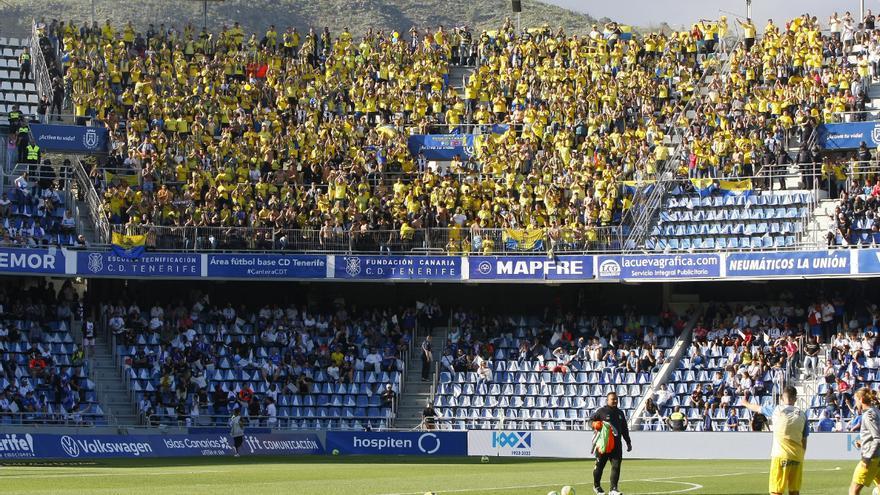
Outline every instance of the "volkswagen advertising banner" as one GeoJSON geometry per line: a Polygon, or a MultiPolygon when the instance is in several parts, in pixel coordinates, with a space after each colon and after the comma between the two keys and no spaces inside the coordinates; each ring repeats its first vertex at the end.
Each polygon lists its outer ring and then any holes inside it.
{"type": "MultiPolygon", "coordinates": [[[[69,459],[195,456],[221,456],[234,454],[231,436],[220,434],[159,435],[69,435],[47,434],[0,434],[0,459],[54,458],[69,459]]],[[[292,434],[246,434],[242,448],[242,455],[289,455],[324,454],[324,448],[319,436],[313,432],[292,434]]]]}
{"type": "Polygon", "coordinates": [[[29,127],[36,143],[43,151],[77,153],[89,154],[94,153],[106,153],[108,149],[108,129],[101,127],[91,127],[71,125],[45,124],[30,124],[29,127]]]}
{"type": "Polygon", "coordinates": [[[473,430],[467,432],[467,445],[468,455],[475,456],[530,457],[576,458],[585,458],[592,457],[591,450],[592,433],[585,431],[505,431],[473,430]]]}
{"type": "Polygon", "coordinates": [[[461,456],[468,455],[468,434],[464,432],[449,432],[445,431],[423,432],[362,432],[328,431],[326,435],[326,449],[328,453],[338,449],[340,454],[354,454],[367,455],[371,454],[392,455],[450,456],[461,456]]]}
{"type": "Polygon", "coordinates": [[[558,256],[551,259],[541,256],[472,256],[468,258],[469,268],[469,279],[474,280],[584,280],[593,278],[593,256],[558,256]]]}

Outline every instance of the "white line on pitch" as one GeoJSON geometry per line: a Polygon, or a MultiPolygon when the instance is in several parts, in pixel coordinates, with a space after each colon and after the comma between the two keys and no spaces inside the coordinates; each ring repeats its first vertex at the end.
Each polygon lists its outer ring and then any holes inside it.
{"type": "MultiPolygon", "coordinates": [[[[621,480],[620,483],[639,482],[659,482],[679,480],[682,479],[727,477],[760,474],[768,474],[770,471],[742,471],[744,472],[727,473],[704,475],[693,475],[653,478],[647,478],[628,480],[621,480]]],[[[558,485],[558,483],[546,484],[524,485],[498,487],[457,489],[447,490],[443,490],[439,493],[455,493],[492,491],[518,489],[552,487],[558,485]]],[[[380,495],[424,495],[424,491],[412,492],[390,493],[380,495]]],[[[819,469],[811,469],[810,472],[827,471],[840,471],[840,466],[835,468],[819,469]]],[[[580,483],[571,483],[571,486],[592,485],[592,482],[582,482],[580,483]]],[[[683,491],[676,491],[664,493],[683,493],[683,491]]],[[[691,491],[699,488],[690,488],[684,491],[691,491]]]]}

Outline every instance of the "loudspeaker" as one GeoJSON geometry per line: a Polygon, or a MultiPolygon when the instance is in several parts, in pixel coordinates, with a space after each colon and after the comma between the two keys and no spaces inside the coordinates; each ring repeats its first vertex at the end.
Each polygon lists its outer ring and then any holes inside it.
{"type": "Polygon", "coordinates": [[[513,13],[521,13],[522,11],[522,5],[521,0],[513,0],[511,1],[512,5],[512,9],[513,13]]]}

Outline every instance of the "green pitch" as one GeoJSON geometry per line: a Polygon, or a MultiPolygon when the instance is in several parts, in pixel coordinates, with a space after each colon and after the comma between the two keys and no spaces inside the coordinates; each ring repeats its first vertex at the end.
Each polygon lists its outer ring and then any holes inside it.
{"type": "MultiPolygon", "coordinates": [[[[0,493],[43,494],[145,494],[218,495],[222,494],[249,495],[275,494],[312,495],[378,495],[397,494],[420,495],[430,490],[441,495],[544,495],[565,485],[573,485],[579,495],[591,495],[591,461],[527,460],[492,458],[488,464],[482,464],[479,458],[433,459],[398,457],[387,458],[322,456],[316,457],[143,459],[84,462],[75,466],[65,463],[38,465],[4,462],[0,468],[0,493]]],[[[645,494],[767,494],[769,461],[673,461],[624,459],[620,488],[626,495],[645,494]]],[[[806,462],[803,495],[846,493],[856,460],[851,462],[829,461],[806,462]]],[[[602,486],[608,490],[609,464],[602,486]]]]}

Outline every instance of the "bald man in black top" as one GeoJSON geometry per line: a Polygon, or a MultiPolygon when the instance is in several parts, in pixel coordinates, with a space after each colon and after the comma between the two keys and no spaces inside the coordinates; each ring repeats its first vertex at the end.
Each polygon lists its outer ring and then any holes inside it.
{"type": "Polygon", "coordinates": [[[622,459],[622,452],[621,437],[626,443],[628,452],[632,450],[626,416],[618,407],[618,397],[616,393],[612,392],[607,395],[606,406],[599,409],[591,416],[591,421],[599,420],[611,424],[617,433],[614,449],[610,452],[597,455],[595,467],[593,473],[594,491],[597,495],[605,493],[601,486],[601,480],[605,466],[610,459],[611,463],[611,490],[608,495],[620,495],[618,488],[618,483],[620,476],[620,467],[622,459]]]}

